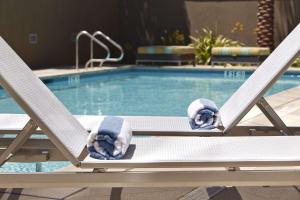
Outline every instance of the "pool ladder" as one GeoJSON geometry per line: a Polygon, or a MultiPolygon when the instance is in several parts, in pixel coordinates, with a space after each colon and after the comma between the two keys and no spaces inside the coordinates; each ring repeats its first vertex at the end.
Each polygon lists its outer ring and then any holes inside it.
{"type": "Polygon", "coordinates": [[[117,62],[121,61],[124,56],[124,52],[122,47],[116,42],[106,35],[100,31],[97,31],[92,34],[86,31],[82,31],[77,34],[76,39],[76,69],[79,69],[79,41],[82,35],[86,36],[91,39],[90,40],[90,59],[86,62],[85,67],[86,70],[90,65],[90,67],[94,67],[94,63],[99,63],[99,67],[103,65],[104,62],[117,62]],[[120,56],[115,58],[111,57],[111,52],[107,45],[98,39],[96,37],[100,36],[115,47],[120,51],[120,56]],[[94,43],[95,43],[102,47],[106,52],[106,56],[103,58],[94,58],[94,43]]]}

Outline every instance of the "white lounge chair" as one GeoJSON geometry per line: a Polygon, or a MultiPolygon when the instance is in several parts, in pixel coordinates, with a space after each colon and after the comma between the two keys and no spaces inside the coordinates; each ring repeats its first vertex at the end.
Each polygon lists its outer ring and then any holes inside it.
{"type": "MultiPolygon", "coordinates": [[[[40,159],[51,160],[51,151],[59,151],[63,157],[77,167],[88,170],[83,172],[79,170],[74,172],[46,173],[18,174],[10,173],[0,173],[0,187],[54,187],[103,186],[107,187],[118,186],[133,186],[138,187],[157,186],[242,185],[300,185],[300,136],[284,136],[202,137],[185,137],[185,133],[179,133],[183,136],[169,136],[133,137],[131,145],[125,158],[120,160],[98,160],[90,158],[85,151],[87,131],[53,94],[1,38],[0,41],[0,83],[31,118],[15,139],[9,142],[0,157],[0,163],[14,158],[14,154],[22,147],[26,150],[26,146],[35,146],[38,152],[48,147],[49,151],[42,153],[44,157],[29,156],[27,160],[31,161],[40,159]],[[38,127],[45,133],[52,144],[47,143],[39,144],[33,142],[29,137],[38,127]],[[267,172],[260,167],[267,167],[267,172]]],[[[243,116],[256,104],[283,134],[293,134],[284,124],[264,99],[263,95],[288,67],[300,53],[300,25],[298,25],[277,48],[231,97],[222,107],[220,111],[223,125],[222,134],[230,133],[243,116]]],[[[173,129],[175,133],[177,125],[173,129]]]]}

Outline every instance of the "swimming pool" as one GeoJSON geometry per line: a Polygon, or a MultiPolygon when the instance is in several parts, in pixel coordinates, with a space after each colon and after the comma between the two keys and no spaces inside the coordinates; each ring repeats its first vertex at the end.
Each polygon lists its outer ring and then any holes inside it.
{"type": "MultiPolygon", "coordinates": [[[[91,74],[75,75],[56,78],[49,78],[43,80],[47,85],[66,106],[73,114],[88,115],[144,115],[185,116],[187,108],[190,102],[200,97],[212,99],[220,107],[226,100],[250,75],[253,71],[231,70],[214,70],[192,69],[176,69],[172,68],[168,69],[150,68],[129,68],[127,69],[122,69],[99,72],[91,74]]],[[[267,94],[273,94],[280,91],[300,85],[300,73],[295,73],[287,72],[275,85],[267,94]]],[[[0,113],[24,113],[16,103],[0,88],[0,113]]],[[[17,164],[6,164],[0,171],[27,171],[31,169],[34,164],[17,164]]],[[[44,171],[49,171],[67,165],[66,161],[65,162],[55,163],[41,165],[36,166],[44,171]]]]}

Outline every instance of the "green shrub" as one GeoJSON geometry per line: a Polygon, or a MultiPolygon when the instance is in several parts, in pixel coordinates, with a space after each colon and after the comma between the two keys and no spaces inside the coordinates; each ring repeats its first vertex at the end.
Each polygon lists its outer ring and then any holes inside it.
{"type": "Polygon", "coordinates": [[[163,36],[161,36],[161,43],[164,45],[184,45],[186,44],[185,37],[185,36],[181,31],[177,30],[173,31],[174,32],[169,32],[166,30],[165,29],[163,36]]]}
{"type": "Polygon", "coordinates": [[[300,67],[300,57],[299,57],[293,62],[292,66],[295,67],[300,67]]]}
{"type": "Polygon", "coordinates": [[[199,36],[195,37],[194,36],[190,36],[190,38],[192,42],[190,45],[195,48],[196,52],[196,59],[197,63],[202,64],[209,64],[211,60],[211,52],[213,47],[233,47],[240,46],[244,45],[244,44],[234,40],[227,38],[222,35],[215,35],[211,30],[204,28],[202,30],[203,33],[199,36]]]}

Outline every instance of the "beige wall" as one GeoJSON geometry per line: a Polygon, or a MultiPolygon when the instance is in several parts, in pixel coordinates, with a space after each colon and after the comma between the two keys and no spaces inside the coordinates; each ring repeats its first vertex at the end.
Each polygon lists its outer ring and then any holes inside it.
{"type": "MultiPolygon", "coordinates": [[[[234,39],[238,39],[248,45],[256,45],[256,36],[254,31],[256,27],[257,0],[221,0],[217,1],[207,0],[188,0],[186,2],[188,15],[190,20],[190,25],[191,34],[195,34],[195,30],[201,29],[201,27],[209,27],[209,28],[234,39]],[[233,33],[230,32],[236,21],[241,22],[246,30],[233,33]]],[[[300,0],[275,0],[274,11],[274,36],[275,44],[278,45],[285,37],[300,21],[300,0]]]]}
{"type": "Polygon", "coordinates": [[[255,45],[256,41],[255,29],[256,27],[256,22],[257,2],[252,0],[230,1],[226,0],[224,1],[186,1],[187,10],[190,22],[190,31],[193,36],[198,29],[201,32],[202,27],[206,27],[212,30],[217,33],[221,34],[233,39],[238,40],[248,45],[255,45]],[[230,31],[235,27],[236,22],[240,22],[244,27],[243,31],[237,31],[233,33],[230,31]]]}
{"type": "MultiPolygon", "coordinates": [[[[22,58],[34,68],[42,66],[53,66],[74,64],[75,58],[75,45],[71,38],[71,34],[83,30],[93,31],[100,30],[107,33],[113,38],[118,38],[119,31],[118,26],[118,21],[119,17],[116,11],[118,0],[29,0],[0,0],[0,34],[22,57],[22,58]],[[28,37],[29,33],[38,33],[38,43],[33,45],[28,43],[28,37]]],[[[83,57],[87,57],[87,47],[83,49],[83,57]]]]}
{"type": "MultiPolygon", "coordinates": [[[[228,37],[242,41],[247,45],[256,45],[256,38],[254,32],[256,24],[257,0],[83,0],[0,0],[0,35],[6,39],[12,46],[32,68],[65,65],[73,65],[75,60],[75,45],[71,38],[72,34],[82,30],[94,31],[99,30],[103,31],[122,44],[126,50],[126,61],[133,62],[137,46],[155,44],[159,44],[164,30],[173,30],[178,29],[184,32],[186,36],[195,35],[195,31],[207,27],[228,37]],[[241,22],[244,26],[244,31],[231,34],[231,30],[237,21],[241,22]],[[28,39],[29,33],[38,33],[38,44],[29,44],[28,39]]],[[[294,26],[300,22],[300,0],[275,0],[275,40],[277,45],[294,26]]],[[[88,41],[84,38],[81,53],[82,62],[88,58],[88,41]]],[[[102,52],[98,50],[99,56],[102,52]]]]}

